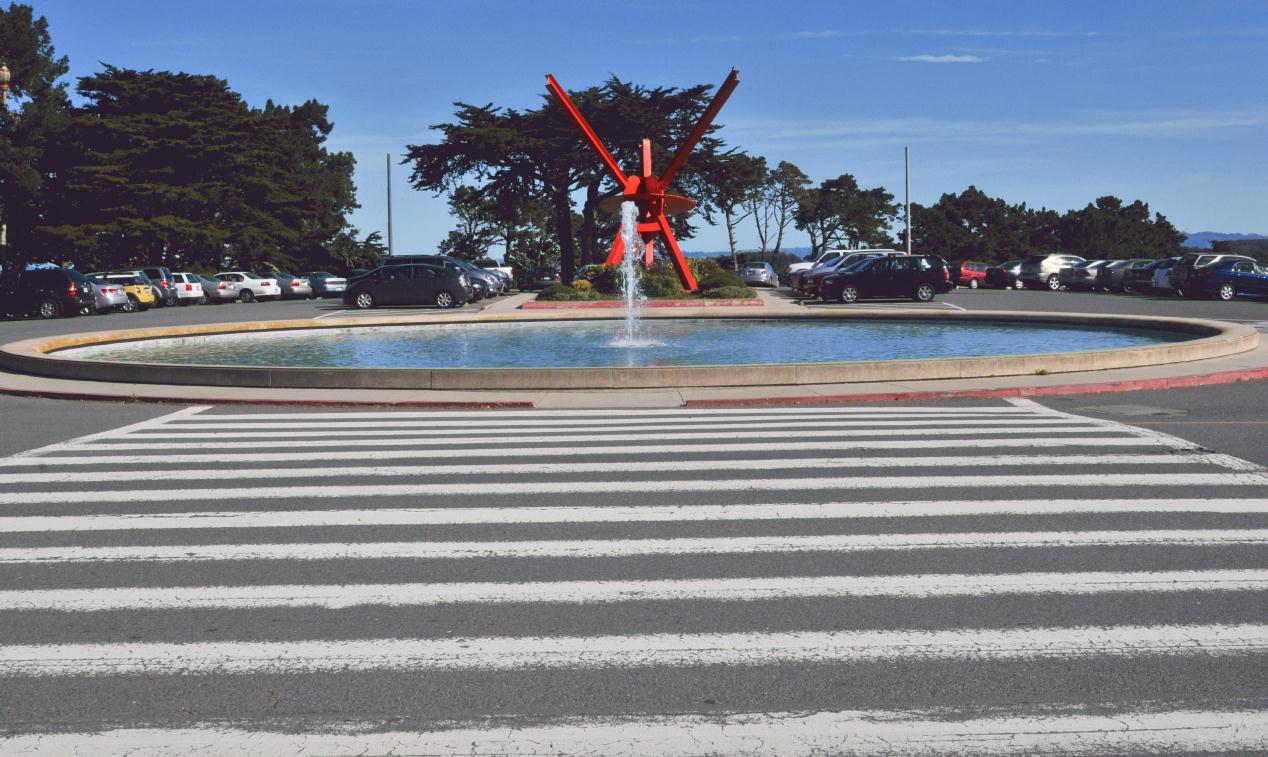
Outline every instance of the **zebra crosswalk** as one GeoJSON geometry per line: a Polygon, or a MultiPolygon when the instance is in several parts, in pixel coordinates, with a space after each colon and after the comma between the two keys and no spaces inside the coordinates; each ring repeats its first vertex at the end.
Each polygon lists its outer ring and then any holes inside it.
{"type": "Polygon", "coordinates": [[[1165,434],[1015,400],[975,405],[580,411],[376,411],[250,412],[221,407],[196,407],[0,459],[0,752],[33,754],[330,753],[685,754],[1246,752],[1268,746],[1268,470],[1165,434]]]}

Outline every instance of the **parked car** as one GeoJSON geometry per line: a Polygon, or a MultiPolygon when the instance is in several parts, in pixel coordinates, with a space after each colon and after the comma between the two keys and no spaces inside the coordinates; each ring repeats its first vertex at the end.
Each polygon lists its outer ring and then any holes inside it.
{"type": "Polygon", "coordinates": [[[516,283],[517,288],[524,291],[530,291],[544,288],[561,283],[559,267],[549,266],[540,266],[538,267],[521,270],[516,283]]]}
{"type": "Polygon", "coordinates": [[[510,282],[504,282],[499,274],[481,268],[468,261],[456,257],[445,255],[423,254],[425,255],[396,255],[385,258],[381,261],[381,266],[420,263],[440,266],[466,274],[472,290],[473,301],[508,291],[510,287],[510,282]]]}
{"type": "Polygon", "coordinates": [[[341,296],[346,289],[348,283],[346,279],[324,271],[318,271],[301,274],[309,281],[314,296],[324,298],[336,296],[341,296]]]}
{"type": "Polygon", "coordinates": [[[1101,270],[1108,262],[1104,260],[1086,260],[1071,266],[1061,269],[1058,275],[1060,285],[1064,288],[1079,291],[1096,291],[1099,287],[1097,281],[1101,270]]]}
{"type": "Polygon", "coordinates": [[[347,277],[346,277],[349,283],[353,280],[369,273],[371,269],[358,268],[354,268],[349,270],[347,277]]]}
{"type": "Polygon", "coordinates": [[[236,302],[239,298],[236,283],[216,278],[199,275],[198,277],[202,286],[202,290],[204,297],[204,304],[219,304],[229,302],[236,302]]]}
{"type": "Polygon", "coordinates": [[[94,275],[87,275],[86,277],[92,287],[94,296],[94,308],[97,313],[121,311],[127,312],[133,310],[122,285],[113,283],[94,275]]]}
{"type": "Polygon", "coordinates": [[[1005,289],[1018,287],[1018,275],[1023,261],[1018,260],[1006,262],[995,266],[988,267],[984,276],[983,283],[985,287],[1005,289]]]}
{"type": "Polygon", "coordinates": [[[1108,291],[1115,292],[1123,292],[1128,288],[1129,278],[1132,271],[1151,262],[1146,259],[1133,259],[1131,260],[1117,260],[1109,262],[1098,277],[1098,284],[1108,291]]]}
{"type": "Polygon", "coordinates": [[[180,305],[201,304],[206,302],[203,292],[203,286],[201,280],[196,274],[188,273],[173,273],[173,287],[180,305]]]}
{"type": "Polygon", "coordinates": [[[1123,290],[1134,292],[1147,292],[1152,291],[1152,280],[1157,267],[1164,262],[1160,258],[1148,261],[1141,265],[1130,268],[1124,275],[1123,290]]]}
{"type": "Polygon", "coordinates": [[[1229,302],[1237,297],[1256,298],[1268,298],[1268,270],[1252,259],[1243,256],[1223,255],[1220,259],[1202,266],[1193,268],[1179,283],[1186,297],[1209,297],[1229,302]]]}
{"type": "Polygon", "coordinates": [[[1164,259],[1153,269],[1151,281],[1151,291],[1156,294],[1174,294],[1175,290],[1174,286],[1171,282],[1169,275],[1170,271],[1179,261],[1181,257],[1177,256],[1164,259]]]}
{"type": "Polygon", "coordinates": [[[278,285],[276,279],[263,277],[251,272],[237,271],[217,273],[216,278],[236,284],[237,288],[238,299],[243,302],[268,299],[279,299],[282,295],[281,289],[278,285]]]}
{"type": "Polygon", "coordinates": [[[1059,253],[1031,255],[1023,262],[1018,275],[1018,281],[1028,288],[1033,287],[1045,287],[1051,290],[1059,290],[1061,285],[1059,276],[1061,269],[1070,267],[1085,260],[1081,256],[1059,253]]]}
{"type": "Polygon", "coordinates": [[[1181,295],[1203,296],[1205,290],[1201,293],[1196,291],[1190,292],[1189,281],[1200,278],[1200,273],[1206,268],[1230,260],[1255,263],[1254,259],[1246,256],[1211,253],[1188,253],[1181,256],[1174,266],[1168,271],[1168,279],[1173,289],[1181,295]]]}
{"type": "Polygon", "coordinates": [[[0,272],[0,311],[7,315],[18,315],[35,314],[42,318],[73,317],[85,312],[93,312],[96,300],[91,282],[81,272],[71,269],[49,268],[0,272]]]}
{"type": "Polygon", "coordinates": [[[157,288],[144,273],[122,272],[124,273],[90,273],[89,276],[100,278],[122,288],[128,301],[128,305],[124,309],[129,312],[136,311],[144,311],[156,306],[158,299],[157,288]]]}
{"type": "Polygon", "coordinates": [[[790,279],[792,274],[801,271],[808,271],[826,262],[830,259],[842,255],[850,250],[842,250],[834,249],[821,251],[816,257],[790,264],[785,272],[785,278],[790,279]]]}
{"type": "Polygon", "coordinates": [[[179,299],[175,287],[175,282],[172,272],[168,267],[144,267],[133,272],[144,273],[156,287],[156,304],[160,307],[179,305],[179,299]]]}
{"type": "Polygon", "coordinates": [[[768,261],[758,263],[745,263],[740,270],[740,275],[745,284],[778,287],[779,279],[772,265],[768,261]]]}
{"type": "Polygon", "coordinates": [[[862,260],[890,255],[899,255],[900,253],[890,250],[868,250],[864,251],[853,251],[832,259],[824,265],[802,274],[801,292],[810,297],[818,296],[820,285],[823,279],[835,272],[844,270],[862,260]]]}
{"type": "Polygon", "coordinates": [[[974,289],[984,285],[986,274],[988,267],[986,264],[974,261],[964,261],[959,266],[959,274],[956,281],[958,285],[965,286],[974,289]]]}
{"type": "Polygon", "coordinates": [[[344,304],[366,309],[386,305],[433,305],[444,308],[460,307],[472,298],[470,280],[466,273],[455,268],[429,264],[416,263],[401,265],[380,266],[355,282],[344,292],[343,299],[344,304]]]}
{"type": "Polygon", "coordinates": [[[867,297],[909,297],[916,301],[927,302],[933,300],[936,294],[949,292],[953,286],[949,278],[947,262],[934,255],[899,255],[865,259],[840,272],[825,277],[820,286],[822,298],[848,303],[867,297]]]}
{"type": "Polygon", "coordinates": [[[282,299],[310,299],[314,297],[313,289],[308,280],[302,277],[278,271],[261,274],[261,276],[275,278],[282,292],[282,299]]]}
{"type": "Polygon", "coordinates": [[[507,291],[514,284],[513,266],[500,264],[496,261],[490,258],[483,258],[473,261],[475,265],[488,271],[499,273],[507,284],[507,291]]]}
{"type": "Polygon", "coordinates": [[[785,278],[790,288],[797,293],[805,293],[805,280],[812,272],[824,270],[841,261],[846,253],[845,251],[833,251],[819,256],[812,265],[799,267],[791,266],[785,278]]]}

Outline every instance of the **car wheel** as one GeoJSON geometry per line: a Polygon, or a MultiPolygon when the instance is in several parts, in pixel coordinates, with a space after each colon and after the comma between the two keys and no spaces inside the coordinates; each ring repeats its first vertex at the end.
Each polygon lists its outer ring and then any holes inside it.
{"type": "Polygon", "coordinates": [[[133,295],[127,295],[127,302],[119,307],[121,312],[135,312],[138,308],[138,301],[133,295]]]}
{"type": "Polygon", "coordinates": [[[40,317],[46,319],[51,319],[59,317],[62,311],[60,304],[56,300],[48,299],[40,301],[37,312],[40,317]]]}
{"type": "Polygon", "coordinates": [[[859,293],[856,287],[846,285],[843,288],[838,296],[838,301],[842,303],[849,304],[856,302],[859,297],[859,293]]]}
{"type": "Polygon", "coordinates": [[[197,301],[197,304],[204,305],[208,304],[209,300],[206,295],[201,295],[197,301]]]}
{"type": "Polygon", "coordinates": [[[363,291],[358,293],[354,299],[354,305],[360,309],[370,309],[375,307],[375,301],[373,295],[367,291],[363,291]]]}
{"type": "Polygon", "coordinates": [[[239,300],[245,303],[249,303],[255,301],[255,297],[252,291],[248,289],[243,289],[239,294],[239,300]]]}
{"type": "Polygon", "coordinates": [[[1061,286],[1059,278],[1056,274],[1052,274],[1047,277],[1046,283],[1049,289],[1053,291],[1060,291],[1061,286]]]}
{"type": "Polygon", "coordinates": [[[968,286],[972,289],[976,289],[980,286],[976,279],[971,279],[968,286]]]}
{"type": "Polygon", "coordinates": [[[921,284],[916,290],[913,296],[913,299],[920,302],[928,302],[934,300],[935,291],[932,285],[926,284],[921,284]]]}
{"type": "Polygon", "coordinates": [[[1025,285],[1023,281],[1018,280],[1014,282],[1013,287],[1016,290],[1021,290],[1025,289],[1025,285]]]}
{"type": "Polygon", "coordinates": [[[1230,284],[1224,284],[1219,289],[1217,293],[1218,300],[1229,301],[1235,298],[1235,288],[1230,284]]]}
{"type": "Polygon", "coordinates": [[[447,291],[442,291],[437,293],[435,300],[436,306],[440,308],[454,308],[457,304],[457,298],[451,293],[447,291]]]}

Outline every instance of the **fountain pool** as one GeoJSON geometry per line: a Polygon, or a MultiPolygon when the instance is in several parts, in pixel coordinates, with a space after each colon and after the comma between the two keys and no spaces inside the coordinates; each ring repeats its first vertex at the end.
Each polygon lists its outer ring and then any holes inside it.
{"type": "Polygon", "coordinates": [[[317,329],[192,336],[107,344],[63,350],[57,354],[79,359],[185,365],[393,369],[482,368],[584,368],[809,364],[1021,355],[1146,347],[1194,339],[1194,334],[1153,329],[1020,323],[1003,324],[940,320],[667,318],[642,321],[639,344],[633,348],[613,339],[613,321],[431,323],[426,325],[317,329]]]}

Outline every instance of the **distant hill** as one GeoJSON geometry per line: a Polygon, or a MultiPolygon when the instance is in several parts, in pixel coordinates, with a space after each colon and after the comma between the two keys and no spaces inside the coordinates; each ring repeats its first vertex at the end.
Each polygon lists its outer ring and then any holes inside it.
{"type": "MultiPolygon", "coordinates": [[[[684,256],[688,258],[712,258],[731,255],[729,250],[722,250],[720,251],[707,252],[695,251],[684,251],[684,256]]],[[[780,252],[802,257],[810,253],[811,248],[807,247],[783,247],[780,252]]],[[[741,253],[748,252],[757,252],[754,250],[740,250],[741,253]]]]}
{"type": "Polygon", "coordinates": [[[1208,231],[1189,234],[1183,245],[1187,247],[1209,248],[1212,241],[1265,240],[1268,236],[1259,234],[1244,234],[1208,231]]]}

